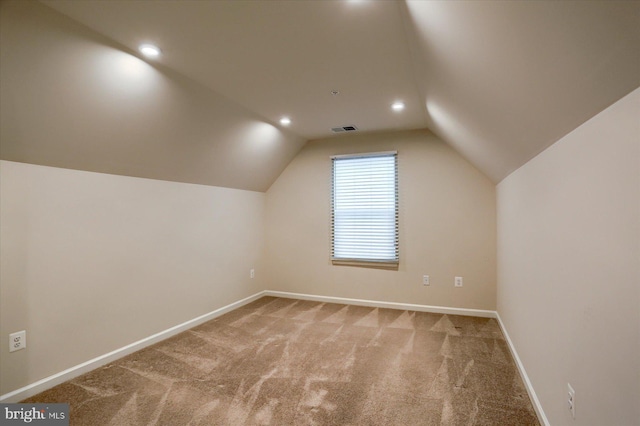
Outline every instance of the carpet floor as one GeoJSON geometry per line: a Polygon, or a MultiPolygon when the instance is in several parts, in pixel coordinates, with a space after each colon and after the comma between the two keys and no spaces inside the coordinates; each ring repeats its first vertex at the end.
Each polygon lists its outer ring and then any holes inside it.
{"type": "Polygon", "coordinates": [[[22,402],[70,403],[70,425],[278,425],[407,425],[540,425],[497,322],[493,319],[365,307],[270,297],[264,297],[236,310],[32,397],[22,402]]]}

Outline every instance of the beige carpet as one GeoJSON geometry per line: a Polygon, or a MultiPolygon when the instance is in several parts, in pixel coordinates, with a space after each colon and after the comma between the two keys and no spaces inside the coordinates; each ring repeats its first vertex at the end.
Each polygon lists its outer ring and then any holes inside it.
{"type": "Polygon", "coordinates": [[[264,297],[239,309],[30,398],[26,402],[70,402],[72,425],[405,425],[538,425],[534,411],[496,321],[492,319],[426,313],[264,297]]]}

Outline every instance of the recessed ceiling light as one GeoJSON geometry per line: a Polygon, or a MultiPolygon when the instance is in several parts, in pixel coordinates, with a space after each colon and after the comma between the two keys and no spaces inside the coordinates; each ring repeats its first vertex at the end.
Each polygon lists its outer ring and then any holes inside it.
{"type": "Polygon", "coordinates": [[[139,46],[139,50],[143,55],[147,57],[154,58],[158,57],[160,55],[161,51],[158,47],[150,44],[143,44],[139,46]]]}
{"type": "Polygon", "coordinates": [[[291,122],[291,119],[287,117],[282,117],[280,120],[280,124],[284,126],[288,126],[291,122]]]}
{"type": "Polygon", "coordinates": [[[403,102],[397,101],[399,102],[394,102],[391,106],[392,109],[397,112],[401,111],[405,108],[405,104],[403,102]]]}

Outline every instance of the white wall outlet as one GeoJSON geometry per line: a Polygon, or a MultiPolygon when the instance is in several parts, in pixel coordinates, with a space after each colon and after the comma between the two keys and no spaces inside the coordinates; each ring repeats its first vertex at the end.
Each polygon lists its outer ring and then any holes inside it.
{"type": "Polygon", "coordinates": [[[255,278],[255,269],[250,269],[250,277],[251,279],[255,278]]]}
{"type": "Polygon", "coordinates": [[[463,277],[455,277],[454,282],[454,286],[457,287],[463,287],[463,277]]]}
{"type": "Polygon", "coordinates": [[[567,397],[568,404],[568,408],[570,411],[573,419],[575,419],[575,391],[569,383],[567,383],[568,392],[567,397]]]}
{"type": "Polygon", "coordinates": [[[429,279],[429,275],[423,275],[423,285],[425,286],[429,286],[430,284],[429,279]]]}
{"type": "Polygon", "coordinates": [[[9,336],[10,345],[9,347],[9,351],[12,352],[26,348],[26,331],[24,330],[19,332],[11,333],[9,336]]]}

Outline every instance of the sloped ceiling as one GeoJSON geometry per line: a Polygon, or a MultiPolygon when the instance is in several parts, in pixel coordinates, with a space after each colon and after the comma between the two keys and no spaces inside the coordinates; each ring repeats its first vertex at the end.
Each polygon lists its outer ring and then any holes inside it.
{"type": "MultiPolygon", "coordinates": [[[[315,1],[171,1],[41,0],[46,5],[97,32],[117,47],[134,54],[140,42],[154,42],[164,50],[162,56],[149,64],[201,86],[215,105],[198,113],[204,117],[228,114],[220,124],[201,130],[209,135],[171,147],[165,159],[150,154],[151,161],[132,161],[125,174],[147,167],[149,177],[163,176],[159,169],[168,168],[168,179],[252,189],[265,190],[306,140],[330,136],[332,127],[355,124],[362,132],[429,127],[496,182],[582,123],[640,85],[640,2],[616,1],[577,2],[573,1],[391,1],[357,0],[315,1]],[[254,157],[247,167],[230,140],[252,140],[242,152],[246,155],[264,136],[248,124],[224,127],[241,115],[242,121],[262,122],[278,133],[278,148],[254,157]],[[165,167],[170,156],[180,159],[182,170],[165,167]],[[396,100],[405,101],[406,109],[399,114],[389,107],[396,100]],[[293,122],[287,129],[277,124],[281,116],[290,116],[293,122]],[[214,158],[217,172],[207,171],[207,163],[214,158]],[[192,161],[200,166],[186,173],[192,161]]],[[[124,162],[132,148],[110,146],[123,154],[112,158],[112,163],[124,162]]],[[[133,151],[142,156],[154,150],[154,146],[142,144],[133,151]]]]}
{"type": "Polygon", "coordinates": [[[140,43],[151,41],[163,48],[163,55],[158,61],[276,123],[283,116],[291,116],[292,122],[290,129],[306,139],[329,136],[331,127],[353,124],[363,131],[415,128],[426,127],[426,122],[414,81],[410,52],[406,37],[400,3],[391,1],[161,1],[44,0],[46,4],[135,51],[140,43]],[[408,106],[403,114],[394,114],[389,107],[396,99],[403,100],[408,106]],[[341,92],[336,97],[330,93],[334,90],[341,92]]]}
{"type": "Polygon", "coordinates": [[[417,82],[430,128],[497,182],[578,126],[640,85],[640,1],[408,1],[405,7],[405,16],[410,26],[414,65],[417,73],[417,82]]]}

